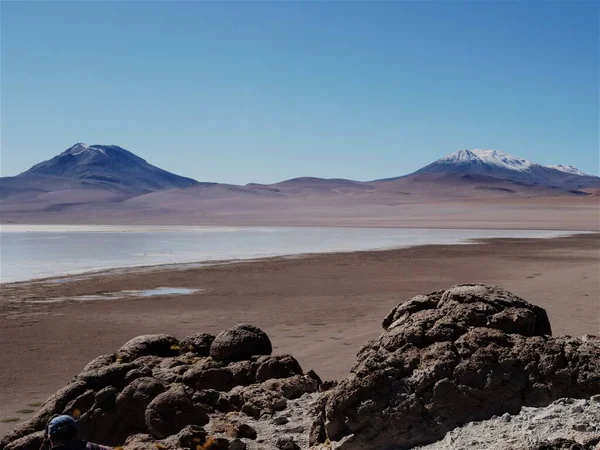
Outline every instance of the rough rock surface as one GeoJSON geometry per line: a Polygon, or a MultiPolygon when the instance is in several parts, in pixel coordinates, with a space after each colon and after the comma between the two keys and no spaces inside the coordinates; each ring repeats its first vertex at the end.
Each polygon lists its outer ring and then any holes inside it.
{"type": "Polygon", "coordinates": [[[209,356],[211,346],[216,336],[206,333],[198,333],[191,336],[184,338],[181,342],[181,348],[185,351],[189,351],[201,356],[209,356]]]}
{"type": "Polygon", "coordinates": [[[42,443],[45,424],[55,414],[71,414],[79,417],[82,438],[106,445],[121,446],[126,450],[161,448],[165,450],[195,449],[276,449],[277,440],[283,435],[296,446],[308,447],[307,429],[314,419],[312,404],[319,399],[317,376],[304,374],[298,362],[290,355],[267,356],[271,353],[271,344],[266,334],[255,326],[239,325],[223,332],[216,339],[213,335],[197,334],[179,341],[169,335],[150,335],[137,337],[125,344],[115,354],[98,357],[87,365],[82,372],[47,401],[29,422],[18,427],[0,440],[0,450],[37,450],[42,443]],[[291,425],[283,425],[281,417],[287,418],[291,425]]]}
{"type": "Polygon", "coordinates": [[[578,450],[594,450],[600,447],[600,395],[589,400],[560,399],[545,407],[537,408],[525,407],[516,415],[505,414],[485,421],[472,422],[449,432],[443,439],[435,443],[419,448],[419,450],[462,450],[478,448],[489,450],[557,450],[561,449],[578,450]]]}
{"type": "Polygon", "coordinates": [[[440,439],[449,431],[468,422],[487,419],[505,413],[515,414],[524,406],[544,406],[561,397],[587,398],[600,392],[600,340],[566,337],[552,338],[550,325],[545,311],[502,289],[476,284],[468,284],[416,297],[396,307],[383,321],[385,333],[361,349],[349,377],[341,382],[328,394],[324,410],[324,427],[329,439],[344,450],[408,448],[433,442],[440,439]]]}
{"type": "Polygon", "coordinates": [[[173,337],[163,334],[156,335],[144,335],[133,338],[121,347],[118,352],[117,357],[122,360],[131,361],[139,357],[148,355],[161,356],[173,356],[179,354],[179,342],[173,337]]]}

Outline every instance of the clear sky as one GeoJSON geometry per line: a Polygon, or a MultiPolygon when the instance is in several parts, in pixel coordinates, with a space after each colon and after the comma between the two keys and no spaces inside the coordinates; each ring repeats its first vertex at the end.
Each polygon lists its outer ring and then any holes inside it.
{"type": "Polygon", "coordinates": [[[1,2],[1,175],[14,175],[78,142],[121,145],[162,168],[203,181],[240,183],[269,182],[300,176],[340,177],[365,180],[403,175],[459,148],[495,148],[545,164],[570,164],[597,175],[599,171],[599,1],[394,2],[87,2],[1,2]]]}

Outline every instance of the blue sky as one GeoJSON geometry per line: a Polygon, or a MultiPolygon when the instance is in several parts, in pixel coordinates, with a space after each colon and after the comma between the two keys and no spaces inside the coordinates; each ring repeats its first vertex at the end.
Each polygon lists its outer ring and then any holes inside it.
{"type": "Polygon", "coordinates": [[[591,173],[599,173],[599,3],[594,1],[407,2],[1,2],[1,175],[14,175],[78,142],[121,145],[160,167],[200,180],[237,183],[272,182],[299,176],[340,177],[363,180],[404,175],[458,148],[495,148],[545,164],[571,164],[591,173]]]}

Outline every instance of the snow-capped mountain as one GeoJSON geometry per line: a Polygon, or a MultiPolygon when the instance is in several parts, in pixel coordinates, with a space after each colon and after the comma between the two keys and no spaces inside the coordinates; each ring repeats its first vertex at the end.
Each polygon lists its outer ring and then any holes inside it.
{"type": "Polygon", "coordinates": [[[469,165],[493,167],[524,172],[533,170],[537,167],[543,167],[557,170],[565,173],[582,176],[592,176],[572,166],[556,165],[544,166],[508,153],[496,150],[489,150],[474,149],[470,150],[460,150],[445,156],[433,163],[441,165],[445,164],[457,166],[469,165]]]}
{"type": "Polygon", "coordinates": [[[426,174],[452,174],[485,176],[530,185],[540,185],[568,189],[580,189],[590,187],[596,187],[600,185],[600,178],[589,175],[571,166],[546,166],[497,150],[486,150],[475,149],[471,150],[460,150],[445,156],[407,176],[426,174]]]}
{"type": "Polygon", "coordinates": [[[100,185],[108,185],[121,186],[133,189],[150,191],[174,188],[180,188],[196,184],[195,180],[179,176],[154,166],[127,150],[115,145],[89,145],[82,143],[78,143],[51,159],[40,163],[18,176],[22,178],[30,178],[36,176],[53,177],[90,182],[100,185]]]}
{"type": "Polygon", "coordinates": [[[445,156],[436,161],[434,164],[454,166],[471,166],[494,167],[511,170],[522,171],[527,171],[535,164],[530,161],[517,157],[507,153],[495,150],[486,150],[474,149],[472,150],[460,150],[445,156]]]}

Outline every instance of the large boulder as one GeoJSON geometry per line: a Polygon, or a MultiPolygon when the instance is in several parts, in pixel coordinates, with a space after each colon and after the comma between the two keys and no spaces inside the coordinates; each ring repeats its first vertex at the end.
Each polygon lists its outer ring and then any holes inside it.
{"type": "Polygon", "coordinates": [[[165,357],[178,355],[180,352],[180,344],[178,340],[165,334],[156,334],[152,335],[144,335],[135,337],[122,346],[117,353],[117,358],[123,361],[132,361],[139,357],[148,355],[165,357]]]}
{"type": "Polygon", "coordinates": [[[252,361],[239,361],[226,364],[221,361],[217,361],[210,359],[206,359],[198,362],[189,368],[181,378],[181,381],[197,390],[203,390],[228,391],[237,386],[245,386],[256,383],[256,372],[258,364],[252,361]]]}
{"type": "Polygon", "coordinates": [[[194,402],[192,389],[182,384],[173,384],[169,390],[160,394],[152,400],[148,406],[145,413],[145,419],[147,427],[154,438],[162,439],[179,432],[188,424],[201,425],[208,423],[209,419],[206,408],[201,404],[194,402]]]}
{"type": "Polygon", "coordinates": [[[94,388],[102,388],[108,385],[111,385],[117,387],[122,387],[125,383],[125,378],[127,373],[140,367],[135,363],[127,363],[115,362],[108,365],[96,369],[86,370],[79,374],[77,378],[86,383],[87,386],[94,388]]]}
{"type": "Polygon", "coordinates": [[[409,448],[439,440],[448,431],[467,422],[486,419],[507,412],[514,414],[523,406],[544,406],[561,397],[587,398],[600,391],[600,342],[593,339],[553,338],[545,311],[502,289],[478,284],[467,284],[413,298],[397,307],[383,320],[384,334],[361,349],[349,377],[325,394],[324,423],[328,438],[345,450],[362,449],[376,450],[409,448]]]}
{"type": "Polygon", "coordinates": [[[181,351],[189,351],[201,356],[209,356],[210,350],[211,345],[215,338],[215,335],[206,333],[199,333],[192,335],[185,338],[180,342],[181,351]]]}
{"type": "Polygon", "coordinates": [[[261,329],[255,326],[246,324],[240,324],[223,331],[213,341],[210,348],[210,355],[213,359],[221,361],[238,361],[248,359],[252,356],[257,355],[270,355],[272,352],[272,346],[269,338],[261,329]]]}
{"type": "MultiPolygon", "coordinates": [[[[165,391],[164,385],[159,381],[151,377],[142,377],[134,380],[116,397],[116,406],[119,413],[119,420],[126,424],[128,429],[137,431],[134,432],[141,432],[145,431],[145,414],[147,406],[159,395],[165,391]]],[[[130,430],[129,434],[132,434],[130,430]]]]}
{"type": "Polygon", "coordinates": [[[295,399],[306,393],[310,393],[317,392],[318,388],[317,381],[308,376],[295,375],[287,378],[270,379],[264,382],[260,385],[271,391],[275,391],[281,393],[286,399],[295,399]]]}
{"type": "Polygon", "coordinates": [[[286,378],[296,375],[300,375],[303,373],[300,365],[294,357],[290,355],[280,355],[271,357],[263,356],[259,357],[257,360],[258,367],[256,371],[256,378],[258,382],[260,382],[275,378],[286,378]]]}

